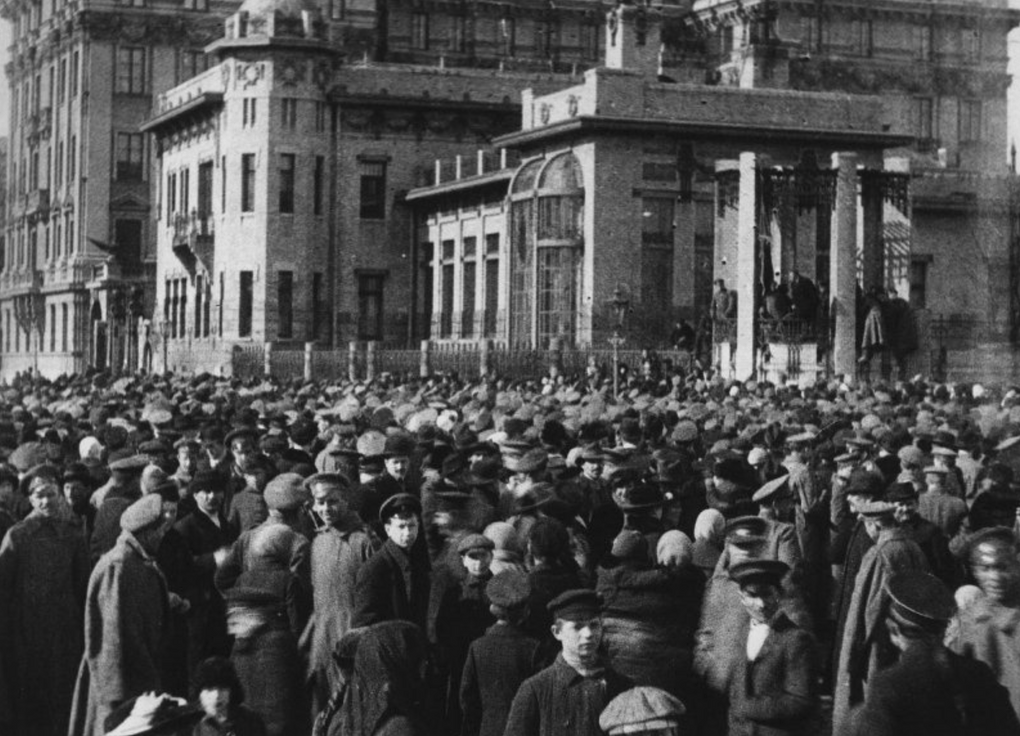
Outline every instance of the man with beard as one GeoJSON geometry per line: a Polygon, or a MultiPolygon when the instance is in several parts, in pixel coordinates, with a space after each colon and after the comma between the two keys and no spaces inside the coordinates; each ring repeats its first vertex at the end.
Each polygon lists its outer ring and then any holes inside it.
{"type": "Polygon", "coordinates": [[[26,519],[14,525],[0,544],[0,666],[6,670],[2,679],[11,685],[14,716],[12,736],[62,736],[66,734],[76,671],[83,648],[81,624],[89,567],[85,539],[76,525],[62,517],[58,470],[47,465],[33,469],[28,485],[30,502],[33,510],[26,519]]]}
{"type": "Polygon", "coordinates": [[[617,695],[630,687],[630,683],[605,665],[600,654],[602,627],[598,598],[594,591],[583,589],[565,591],[547,605],[553,619],[552,634],[563,647],[553,664],[524,682],[513,699],[504,736],[559,736],[564,733],[573,736],[601,736],[598,718],[607,704],[617,695]]]}
{"type": "Polygon", "coordinates": [[[950,649],[969,658],[981,661],[989,665],[999,681],[1009,692],[1013,708],[1020,718],[1020,562],[1018,558],[1020,547],[1013,532],[1007,528],[997,527],[979,531],[970,540],[969,564],[972,575],[984,595],[973,604],[960,612],[958,627],[949,642],[950,649]]]}

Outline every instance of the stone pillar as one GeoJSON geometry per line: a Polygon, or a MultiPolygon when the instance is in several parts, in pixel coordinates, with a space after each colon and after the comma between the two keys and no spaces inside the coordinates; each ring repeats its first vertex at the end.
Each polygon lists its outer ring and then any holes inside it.
{"type": "Polygon", "coordinates": [[[263,373],[264,377],[270,377],[272,374],[272,362],[271,360],[273,348],[273,343],[270,341],[266,341],[264,348],[264,358],[263,373]]]}
{"type": "Polygon", "coordinates": [[[305,382],[309,382],[313,380],[313,363],[315,342],[304,342],[304,348],[303,379],[305,382]]]}
{"type": "Polygon", "coordinates": [[[563,357],[563,342],[562,338],[557,337],[550,339],[548,374],[550,378],[555,380],[562,373],[563,357]]]}
{"type": "Polygon", "coordinates": [[[843,374],[849,381],[856,373],[856,278],[857,224],[857,156],[853,153],[837,153],[832,155],[832,166],[837,172],[834,213],[832,217],[830,255],[830,318],[835,324],[832,344],[833,368],[836,375],[843,374]]]}
{"type": "Polygon", "coordinates": [[[483,378],[487,377],[491,371],[491,358],[492,340],[483,338],[479,342],[479,375],[483,378]]]}
{"type": "Polygon", "coordinates": [[[353,382],[358,380],[357,361],[358,345],[358,341],[350,341],[348,345],[348,379],[353,382]]]}
{"type": "Polygon", "coordinates": [[[419,376],[423,379],[427,379],[430,375],[430,358],[431,340],[422,340],[420,346],[420,353],[419,376]]]}
{"type": "Polygon", "coordinates": [[[740,180],[739,185],[736,270],[737,313],[735,371],[737,380],[746,380],[753,375],[755,368],[754,323],[754,300],[756,253],[756,223],[757,217],[756,172],[757,158],[755,153],[745,152],[740,154],[739,163],[740,180]]]}
{"type": "Polygon", "coordinates": [[[877,176],[864,176],[861,182],[861,200],[863,216],[862,289],[866,293],[876,286],[885,288],[885,268],[883,248],[883,202],[881,182],[877,176]]]}
{"type": "Polygon", "coordinates": [[[373,340],[367,342],[366,349],[366,380],[371,381],[375,379],[377,371],[377,341],[373,340]]]}

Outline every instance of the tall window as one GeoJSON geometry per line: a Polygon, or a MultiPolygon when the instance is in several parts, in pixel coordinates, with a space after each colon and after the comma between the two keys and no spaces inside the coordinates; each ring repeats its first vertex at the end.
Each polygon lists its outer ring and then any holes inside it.
{"type": "Polygon", "coordinates": [[[642,199],[642,259],[641,292],[643,305],[647,308],[657,305],[668,307],[672,302],[673,252],[674,230],[673,226],[675,201],[673,197],[647,197],[642,199]]]}
{"type": "Polygon", "coordinates": [[[503,55],[508,56],[512,56],[516,50],[516,26],[514,17],[505,17],[500,20],[499,26],[500,44],[503,55]]]}
{"type": "Polygon", "coordinates": [[[591,22],[581,25],[582,54],[584,59],[588,61],[599,60],[599,39],[601,35],[602,29],[600,25],[591,22]]]}
{"type": "Polygon", "coordinates": [[[238,333],[239,337],[250,337],[252,333],[253,301],[254,296],[253,291],[253,272],[249,271],[241,271],[239,279],[239,290],[238,333]]]}
{"type": "Polygon", "coordinates": [[[144,134],[138,133],[117,132],[116,137],[116,165],[115,169],[116,179],[122,181],[139,181],[143,179],[144,165],[144,134]]]}
{"type": "Polygon", "coordinates": [[[177,80],[178,84],[192,78],[205,71],[208,67],[208,59],[203,50],[197,49],[181,49],[178,57],[177,80]]]}
{"type": "Polygon", "coordinates": [[[175,172],[167,175],[167,184],[166,188],[167,192],[167,208],[168,216],[176,212],[177,194],[177,176],[175,172]]]}
{"type": "Polygon", "coordinates": [[[541,20],[535,23],[535,46],[537,54],[542,57],[551,57],[555,51],[558,45],[558,27],[555,21],[549,20],[541,20]]]}
{"type": "Polygon", "coordinates": [[[959,141],[963,143],[980,141],[982,137],[982,100],[965,99],[960,101],[959,110],[959,141]]]}
{"type": "Polygon", "coordinates": [[[67,80],[68,63],[66,58],[62,58],[59,63],[59,73],[57,83],[57,98],[58,104],[62,104],[65,100],[66,96],[67,80]]]}
{"type": "Polygon", "coordinates": [[[242,155],[241,188],[241,212],[253,212],[255,208],[255,154],[247,153],[242,155]]]}
{"type": "Polygon", "coordinates": [[[194,337],[199,339],[202,335],[202,327],[203,299],[204,295],[203,290],[203,283],[204,279],[201,273],[195,276],[195,297],[194,316],[193,320],[194,324],[194,337]]]}
{"type": "Polygon", "coordinates": [[[143,94],[147,93],[146,66],[146,49],[142,47],[133,47],[123,46],[117,48],[117,57],[115,91],[119,93],[132,94],[143,94]]]}
{"type": "Polygon", "coordinates": [[[360,219],[384,219],[386,212],[386,163],[382,161],[362,161],[360,179],[360,219]]]}
{"type": "Polygon", "coordinates": [[[454,309],[456,292],[454,283],[455,275],[454,257],[455,247],[455,240],[443,240],[441,244],[440,291],[440,337],[447,338],[452,336],[452,317],[454,309]]]}
{"type": "Polygon", "coordinates": [[[221,157],[221,174],[220,178],[221,182],[221,212],[226,212],[227,177],[227,159],[225,155],[221,157]]]}
{"type": "Polygon", "coordinates": [[[331,0],[330,5],[330,17],[334,20],[340,20],[344,18],[345,14],[345,0],[331,0]]]}
{"type": "Polygon", "coordinates": [[[61,186],[63,181],[64,161],[64,141],[59,141],[57,145],[57,153],[54,162],[54,176],[57,187],[61,186]]]}
{"type": "Polygon", "coordinates": [[[212,212],[213,182],[213,161],[206,161],[199,164],[198,171],[198,188],[197,211],[199,218],[206,219],[212,212]]]}
{"type": "Polygon", "coordinates": [[[114,243],[118,260],[126,274],[136,275],[141,273],[142,257],[142,221],[138,219],[117,218],[114,222],[114,243]]]}
{"type": "Polygon", "coordinates": [[[180,173],[180,185],[181,189],[180,194],[181,209],[186,214],[190,213],[190,168],[183,168],[180,173]]]}
{"type": "Polygon", "coordinates": [[[915,309],[922,309],[926,307],[927,278],[928,273],[929,261],[925,259],[913,259],[910,265],[909,304],[915,309]]]}
{"type": "Polygon", "coordinates": [[[73,185],[76,175],[76,163],[77,141],[76,136],[72,135],[70,139],[70,144],[68,148],[68,183],[73,185]]]}
{"type": "Polygon", "coordinates": [[[322,215],[323,192],[325,167],[325,157],[316,155],[315,160],[313,176],[313,215],[322,215]]]}
{"type": "Polygon", "coordinates": [[[282,213],[294,213],[295,186],[295,154],[280,154],[279,171],[279,211],[282,213]]]}
{"type": "Polygon", "coordinates": [[[462,15],[454,15],[450,17],[449,51],[456,53],[464,53],[468,50],[467,33],[467,18],[462,15]]]}
{"type": "Polygon", "coordinates": [[[462,284],[461,293],[462,297],[461,310],[461,336],[466,338],[474,336],[475,304],[477,286],[476,282],[477,276],[477,241],[475,237],[465,237],[463,243],[462,284]]]}
{"type": "Polygon", "coordinates": [[[322,334],[323,328],[326,323],[323,319],[323,273],[314,271],[312,281],[311,306],[311,317],[310,334],[312,340],[323,340],[327,337],[322,334]]]}
{"type": "Polygon", "coordinates": [[[297,114],[298,100],[293,98],[283,98],[281,101],[281,123],[284,129],[292,131],[296,129],[297,121],[297,114]]]}
{"type": "Polygon", "coordinates": [[[70,94],[72,98],[76,97],[78,93],[78,82],[80,62],[79,51],[75,50],[71,59],[70,82],[70,94]]]}
{"type": "Polygon", "coordinates": [[[292,271],[278,271],[278,278],[277,306],[278,312],[278,338],[283,339],[289,339],[293,337],[293,293],[294,280],[292,271]]]}
{"type": "Polygon", "coordinates": [[[870,57],[873,52],[873,27],[871,19],[858,19],[852,21],[852,42],[854,46],[854,53],[860,56],[870,57]]]}
{"type": "Polygon", "coordinates": [[[981,61],[982,51],[982,40],[980,28],[974,27],[961,29],[964,60],[969,63],[975,63],[981,61]]]}
{"type": "Polygon", "coordinates": [[[383,336],[383,318],[384,276],[380,274],[360,274],[358,281],[358,296],[359,304],[358,327],[358,336],[360,340],[380,340],[383,336]]]}
{"type": "Polygon", "coordinates": [[[933,102],[932,98],[926,97],[915,98],[915,133],[917,138],[923,141],[931,141],[935,137],[934,133],[933,118],[933,102]]]}
{"type": "Polygon", "coordinates": [[[56,317],[56,305],[50,303],[49,308],[49,322],[48,326],[49,330],[49,352],[56,352],[56,334],[57,330],[56,317]]]}
{"type": "Polygon", "coordinates": [[[915,59],[923,61],[928,61],[932,59],[933,53],[933,43],[934,27],[928,24],[921,24],[913,26],[914,45],[915,59]]]}
{"type": "Polygon", "coordinates": [[[429,17],[427,13],[421,12],[416,12],[412,14],[411,23],[411,45],[413,49],[425,50],[429,48],[429,17]]]}
{"type": "Polygon", "coordinates": [[[484,335],[489,337],[496,335],[498,323],[499,277],[499,234],[487,234],[486,239],[486,249],[484,283],[485,292],[484,297],[484,335]]]}
{"type": "Polygon", "coordinates": [[[257,116],[257,98],[246,98],[242,100],[243,108],[242,127],[255,127],[257,116]]]}
{"type": "Polygon", "coordinates": [[[67,352],[69,348],[68,342],[69,322],[69,310],[68,305],[65,303],[61,305],[62,318],[61,321],[61,349],[63,352],[67,352]]]}

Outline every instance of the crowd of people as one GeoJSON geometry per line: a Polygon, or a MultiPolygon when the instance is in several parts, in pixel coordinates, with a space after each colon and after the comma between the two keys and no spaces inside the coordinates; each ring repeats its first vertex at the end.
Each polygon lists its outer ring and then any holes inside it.
{"type": "Polygon", "coordinates": [[[625,381],[617,397],[603,381],[558,376],[530,381],[379,378],[371,382],[289,383],[196,376],[78,376],[50,381],[26,375],[0,389],[0,731],[19,736],[127,734],[581,736],[609,733],[879,736],[1020,735],[1020,390],[909,381],[885,385],[824,380],[800,387],[681,374],[657,365],[625,381]]]}

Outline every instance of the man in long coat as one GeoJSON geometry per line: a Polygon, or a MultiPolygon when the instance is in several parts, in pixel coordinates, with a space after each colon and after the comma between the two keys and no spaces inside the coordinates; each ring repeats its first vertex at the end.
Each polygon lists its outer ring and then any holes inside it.
{"type": "Polygon", "coordinates": [[[347,508],[343,491],[349,491],[349,481],[337,474],[321,473],[308,478],[305,483],[311,494],[313,511],[321,522],[311,546],[311,574],[314,608],[310,622],[311,648],[309,667],[318,708],[324,707],[339,683],[339,672],[333,656],[337,644],[350,629],[354,611],[354,587],[358,571],[372,555],[378,541],[358,515],[347,508]]]}
{"type": "Polygon", "coordinates": [[[999,682],[1008,690],[1013,708],[1020,718],[1020,562],[1017,557],[1020,547],[1012,531],[1002,526],[979,531],[971,540],[969,561],[971,573],[985,595],[960,613],[958,626],[948,643],[950,649],[969,658],[981,661],[989,665],[999,682]]]}
{"type": "Polygon", "coordinates": [[[83,650],[81,623],[89,570],[87,546],[78,526],[60,517],[58,476],[51,466],[44,466],[49,472],[41,470],[28,484],[33,513],[10,529],[0,546],[0,663],[10,687],[11,702],[15,720],[11,733],[15,736],[62,736],[66,734],[76,672],[83,650]]]}
{"type": "Polygon", "coordinates": [[[151,691],[161,692],[161,652],[169,609],[167,586],[154,558],[164,534],[172,521],[164,512],[162,498],[157,494],[148,494],[132,504],[121,517],[122,532],[113,549],[102,557],[91,575],[86,598],[85,621],[85,651],[78,676],[69,732],[70,736],[98,736],[103,733],[106,717],[126,700],[151,691]]]}
{"type": "Polygon", "coordinates": [[[865,555],[856,578],[840,649],[833,705],[833,736],[841,736],[851,732],[850,709],[867,699],[870,686],[879,670],[895,661],[896,655],[888,637],[884,619],[889,600],[886,582],[893,574],[909,571],[928,572],[928,564],[923,552],[904,530],[898,527],[895,517],[895,504],[873,500],[860,508],[869,535],[876,543],[865,555]]]}

